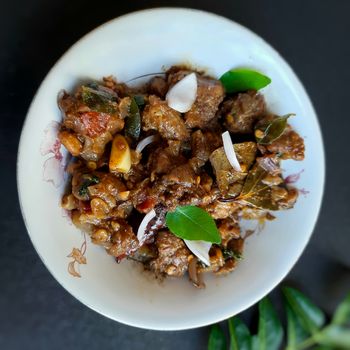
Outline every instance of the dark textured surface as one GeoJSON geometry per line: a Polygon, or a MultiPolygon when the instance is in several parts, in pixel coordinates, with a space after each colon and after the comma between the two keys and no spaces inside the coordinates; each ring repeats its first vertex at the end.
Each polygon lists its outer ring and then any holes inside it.
{"type": "MultiPolygon", "coordinates": [[[[193,350],[206,348],[208,328],[177,332],[158,332],[141,330],[119,324],[97,314],[81,304],[60,287],[43,265],[31,244],[22,221],[16,192],[15,169],[17,146],[21,128],[29,104],[41,81],[55,61],[80,37],[98,25],[112,18],[137,9],[159,6],[181,6],[199,8],[221,14],[247,26],[271,43],[290,63],[302,80],[313,101],[321,123],[326,146],[327,164],[327,182],[322,211],[312,239],[302,257],[287,278],[288,283],[300,287],[328,312],[350,288],[349,256],[350,235],[350,187],[348,177],[350,170],[348,138],[350,125],[348,84],[350,80],[349,60],[350,56],[349,34],[350,30],[349,14],[350,4],[348,0],[324,0],[264,1],[260,0],[208,1],[136,1],[132,2],[106,1],[95,2],[81,1],[10,0],[2,3],[0,15],[0,99],[1,103],[0,114],[1,213],[0,230],[0,349],[66,349],[189,349],[193,350]]],[[[251,310],[243,314],[250,321],[255,312],[251,310]]]]}

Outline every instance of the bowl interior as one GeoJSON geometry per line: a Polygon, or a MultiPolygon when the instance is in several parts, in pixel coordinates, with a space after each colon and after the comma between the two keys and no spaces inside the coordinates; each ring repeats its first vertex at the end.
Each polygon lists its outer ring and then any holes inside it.
{"type": "MultiPolygon", "coordinates": [[[[277,52],[256,35],[239,25],[218,16],[199,11],[180,9],[155,9],[127,15],[109,22],[86,36],[71,48],[58,62],[46,77],[33,101],[23,129],[18,156],[18,185],[22,211],[30,237],[39,255],[54,277],[73,295],[88,306],[106,316],[127,324],[146,328],[167,330],[188,328],[205,325],[226,318],[243,310],[257,301],[280,282],[296,261],[310,238],[320,206],[324,179],[324,158],[321,136],[316,116],[309,99],[297,77],[277,52]],[[81,278],[74,278],[66,271],[70,259],[66,257],[74,247],[80,247],[84,239],[82,234],[65,217],[59,205],[64,183],[57,187],[43,179],[44,163],[55,154],[41,154],[46,127],[53,121],[60,121],[61,117],[56,104],[57,92],[63,88],[70,91],[79,80],[99,78],[113,74],[121,82],[149,72],[160,72],[164,66],[168,67],[179,63],[189,63],[207,69],[208,73],[218,77],[232,67],[248,67],[255,68],[272,78],[272,84],[263,90],[269,109],[277,114],[296,113],[290,122],[305,139],[306,147],[306,159],[302,162],[284,161],[283,168],[286,175],[303,171],[296,186],[309,192],[305,195],[301,195],[294,209],[277,214],[277,220],[268,223],[263,231],[250,237],[247,241],[244,258],[235,272],[225,277],[206,276],[206,290],[197,290],[185,279],[168,279],[160,283],[131,262],[118,264],[99,247],[93,245],[87,239],[86,264],[80,266],[81,278]]],[[[62,171],[58,167],[49,171],[56,172],[62,171]]]]}

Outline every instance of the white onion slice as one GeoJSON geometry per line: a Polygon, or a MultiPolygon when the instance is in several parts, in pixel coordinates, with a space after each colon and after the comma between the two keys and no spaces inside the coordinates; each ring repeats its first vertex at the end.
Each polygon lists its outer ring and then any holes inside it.
{"type": "Polygon", "coordinates": [[[156,215],[156,213],[154,209],[153,209],[145,215],[139,226],[137,234],[138,242],[139,240],[140,245],[142,245],[146,237],[146,229],[148,224],[156,215]]]}
{"type": "Polygon", "coordinates": [[[137,152],[141,153],[145,147],[152,143],[156,140],[157,136],[156,135],[153,135],[149,136],[139,142],[136,147],[136,152],[137,152]]]}
{"type": "Polygon", "coordinates": [[[195,255],[204,263],[208,266],[210,266],[210,264],[209,251],[212,245],[210,242],[202,241],[185,240],[184,241],[187,246],[191,252],[195,255]]]}
{"type": "Polygon", "coordinates": [[[191,73],[182,79],[173,86],[171,87],[166,96],[166,100],[169,106],[175,110],[182,113],[188,112],[191,108],[196,99],[197,93],[197,78],[195,73],[191,73]]]}
{"type": "Polygon", "coordinates": [[[222,134],[222,136],[223,144],[225,153],[229,162],[233,168],[237,171],[241,172],[242,171],[239,163],[236,156],[232,141],[230,135],[228,131],[227,131],[222,134]]]}

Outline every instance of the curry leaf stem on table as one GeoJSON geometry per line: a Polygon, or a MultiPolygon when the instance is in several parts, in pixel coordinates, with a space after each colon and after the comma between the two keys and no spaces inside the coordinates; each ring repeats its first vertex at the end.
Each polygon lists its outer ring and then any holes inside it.
{"type": "MultiPolygon", "coordinates": [[[[228,320],[228,325],[230,342],[229,350],[276,350],[280,349],[291,350],[303,350],[312,348],[332,350],[343,349],[350,349],[350,294],[341,302],[329,324],[325,325],[325,318],[324,314],[311,300],[298,290],[288,287],[282,288],[284,298],[285,307],[287,322],[287,327],[286,331],[287,337],[285,347],[281,347],[283,340],[283,329],[281,323],[271,302],[268,297],[263,298],[259,303],[259,313],[258,330],[257,334],[252,335],[249,329],[239,317],[235,316],[228,320]]],[[[218,325],[213,325],[210,332],[208,346],[208,350],[217,350],[228,349],[222,346],[227,341],[223,338],[224,334],[218,325]]]]}

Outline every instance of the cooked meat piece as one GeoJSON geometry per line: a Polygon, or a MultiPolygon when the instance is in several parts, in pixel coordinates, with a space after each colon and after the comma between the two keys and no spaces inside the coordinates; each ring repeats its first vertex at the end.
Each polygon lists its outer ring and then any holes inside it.
{"type": "Polygon", "coordinates": [[[185,140],[189,138],[189,134],[184,122],[182,118],[180,113],[170,108],[165,101],[160,100],[157,96],[149,96],[149,103],[144,110],[142,119],[144,131],[152,130],[156,130],[160,133],[162,137],[166,139],[179,140],[185,140]]]}
{"type": "Polygon", "coordinates": [[[191,142],[192,156],[197,158],[200,162],[200,163],[202,167],[209,158],[210,154],[210,153],[208,145],[203,134],[201,130],[197,130],[191,134],[191,142]]]}
{"type": "Polygon", "coordinates": [[[284,193],[282,197],[279,192],[279,196],[277,191],[273,191],[272,194],[273,199],[277,199],[278,203],[279,209],[288,209],[293,207],[298,197],[298,190],[294,188],[288,188],[290,189],[286,189],[287,193],[284,193]]]}
{"type": "Polygon", "coordinates": [[[122,219],[126,219],[131,213],[133,209],[133,206],[131,201],[125,201],[118,204],[110,211],[109,215],[111,218],[122,219]]]}
{"type": "Polygon", "coordinates": [[[208,131],[204,132],[204,134],[201,130],[197,130],[191,134],[191,142],[192,156],[198,159],[199,163],[199,166],[203,166],[209,159],[210,155],[214,150],[222,145],[222,140],[221,135],[214,132],[208,131]]]}
{"type": "MultiPolygon", "coordinates": [[[[257,156],[256,161],[259,166],[271,175],[273,176],[278,175],[281,173],[281,169],[279,165],[279,161],[278,157],[274,154],[267,154],[259,158],[257,156]]],[[[262,146],[259,146],[259,150],[261,150],[260,147],[262,146]]],[[[265,151],[265,149],[262,150],[265,151]]]]}
{"type": "Polygon", "coordinates": [[[157,198],[154,193],[155,189],[152,187],[150,182],[148,178],[137,184],[135,188],[131,191],[131,196],[130,196],[132,199],[133,205],[139,212],[144,213],[148,213],[157,203],[157,198]]]}
{"type": "Polygon", "coordinates": [[[208,124],[215,116],[217,111],[220,104],[223,100],[224,96],[224,90],[222,85],[220,81],[210,78],[197,75],[197,83],[198,83],[196,100],[193,105],[191,109],[185,115],[186,125],[191,128],[196,128],[194,127],[202,128],[208,124]]]}
{"type": "Polygon", "coordinates": [[[138,242],[137,238],[132,229],[131,226],[122,221],[118,224],[120,224],[119,229],[113,234],[111,239],[112,245],[107,251],[110,255],[115,257],[120,259],[120,260],[134,252],[138,247],[138,242]]]}
{"type": "Polygon", "coordinates": [[[200,186],[202,187],[205,192],[210,193],[210,192],[212,188],[213,183],[213,179],[205,172],[203,172],[200,176],[200,186]]]}
{"type": "Polygon", "coordinates": [[[225,119],[225,125],[230,132],[234,133],[238,133],[245,134],[253,132],[253,127],[256,121],[265,114],[265,104],[263,96],[259,94],[255,91],[249,91],[244,93],[240,93],[234,97],[225,101],[223,104],[221,112],[225,119]]]}
{"type": "Polygon", "coordinates": [[[279,184],[283,183],[283,179],[278,175],[274,175],[268,174],[262,179],[262,183],[268,185],[268,186],[281,185],[279,184]]]}
{"type": "Polygon", "coordinates": [[[228,258],[230,259],[226,259],[224,265],[215,272],[216,275],[224,275],[229,273],[233,271],[237,266],[238,262],[237,260],[233,258],[228,258]]]}
{"type": "Polygon", "coordinates": [[[209,253],[210,262],[210,266],[203,266],[198,269],[199,274],[200,273],[207,272],[214,272],[218,271],[221,267],[223,267],[225,263],[225,260],[221,249],[217,246],[213,245],[210,250],[209,253]]]}
{"type": "Polygon", "coordinates": [[[243,252],[244,243],[244,239],[242,238],[234,238],[230,240],[227,245],[227,248],[233,252],[238,256],[241,256],[243,252]]]}
{"type": "Polygon", "coordinates": [[[63,111],[64,115],[63,125],[68,129],[72,130],[79,135],[94,138],[106,132],[113,134],[123,129],[124,125],[124,121],[119,118],[119,113],[112,115],[107,113],[90,110],[90,108],[82,102],[80,98],[74,97],[64,93],[59,100],[59,108],[63,111]]]}
{"type": "Polygon", "coordinates": [[[129,191],[127,191],[125,184],[117,177],[114,174],[110,173],[105,174],[101,173],[96,173],[99,178],[99,183],[88,187],[88,192],[91,197],[95,197],[100,198],[106,202],[111,209],[116,205],[116,200],[124,200],[128,199],[129,191]]]}
{"type": "Polygon", "coordinates": [[[163,181],[170,184],[179,184],[186,187],[190,187],[194,185],[198,185],[200,181],[200,177],[196,175],[193,169],[189,163],[185,164],[183,164],[174,168],[174,169],[170,171],[170,173],[163,176],[163,181]]]}
{"type": "Polygon", "coordinates": [[[237,214],[239,209],[240,209],[240,204],[236,202],[222,202],[217,200],[203,208],[215,219],[224,219],[229,217],[233,218],[232,217],[237,214]]]}
{"type": "Polygon", "coordinates": [[[303,138],[289,126],[288,126],[284,133],[276,140],[272,142],[272,143],[268,145],[260,146],[260,148],[265,148],[269,152],[275,154],[279,154],[281,159],[291,159],[299,161],[304,159],[305,147],[303,138]]]}
{"type": "Polygon", "coordinates": [[[156,246],[153,244],[144,244],[128,257],[131,259],[142,263],[147,263],[151,260],[156,258],[158,253],[157,250],[156,246]]]}
{"type": "Polygon", "coordinates": [[[241,184],[246,176],[246,172],[239,172],[233,169],[227,158],[223,147],[220,147],[213,152],[210,156],[210,161],[215,173],[216,178],[218,186],[220,190],[224,195],[229,193],[236,192],[236,189],[234,188],[230,190],[233,185],[237,183],[241,184]]]}
{"type": "Polygon", "coordinates": [[[248,220],[257,220],[260,222],[264,222],[265,220],[269,220],[271,221],[275,219],[275,217],[267,211],[263,209],[252,207],[250,207],[246,206],[248,207],[243,207],[241,213],[243,219],[248,220]]]}
{"type": "MultiPolygon", "coordinates": [[[[64,119],[62,124],[66,129],[74,131],[76,133],[74,141],[76,147],[68,147],[74,156],[80,156],[89,161],[98,161],[103,154],[106,144],[110,141],[115,133],[123,129],[124,125],[124,121],[120,118],[118,113],[113,115],[105,113],[90,110],[88,106],[83,103],[79,97],[71,96],[65,93],[64,93],[59,100],[60,109],[63,111],[64,119]]],[[[63,129],[58,136],[62,139],[62,143],[73,146],[72,141],[73,133],[65,133],[63,129]]]]}
{"type": "Polygon", "coordinates": [[[148,86],[148,92],[151,94],[156,95],[163,99],[165,96],[168,90],[168,84],[165,78],[157,76],[153,78],[152,78],[148,86]]]}
{"type": "Polygon", "coordinates": [[[131,101],[132,101],[130,97],[125,97],[121,99],[118,106],[119,106],[120,116],[123,119],[129,115],[130,113],[130,109],[131,101]]]}
{"type": "Polygon", "coordinates": [[[175,236],[168,231],[160,231],[157,236],[156,240],[156,244],[158,251],[158,257],[150,262],[150,268],[157,274],[161,275],[165,274],[171,276],[180,277],[186,272],[188,268],[190,252],[186,247],[184,242],[180,239],[175,236]]]}
{"type": "MultiPolygon", "coordinates": [[[[177,153],[180,151],[177,149],[178,145],[172,144],[165,148],[161,146],[154,151],[150,153],[149,159],[148,160],[147,167],[151,174],[151,178],[155,174],[165,174],[175,167],[186,162],[186,158],[180,154],[176,155],[173,153],[177,153]]],[[[172,141],[175,142],[177,141],[172,141]]]]}
{"type": "Polygon", "coordinates": [[[233,220],[229,218],[221,220],[216,224],[220,233],[220,235],[222,239],[221,246],[226,247],[228,242],[233,238],[235,238],[236,239],[240,237],[240,228],[236,221],[233,220]]]}

